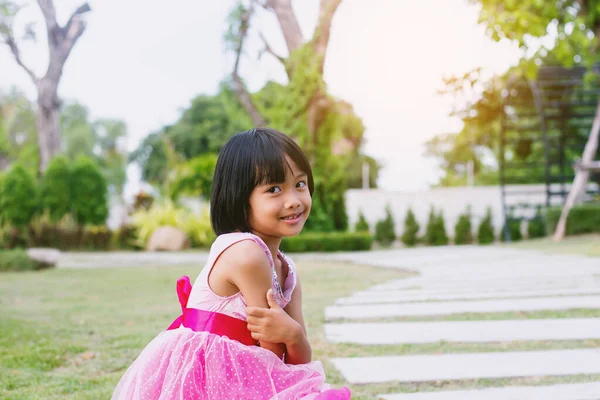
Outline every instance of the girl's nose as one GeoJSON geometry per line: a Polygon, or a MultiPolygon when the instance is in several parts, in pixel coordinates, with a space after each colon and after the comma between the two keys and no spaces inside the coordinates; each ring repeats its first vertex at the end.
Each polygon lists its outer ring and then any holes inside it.
{"type": "Polygon", "coordinates": [[[298,208],[301,204],[298,198],[294,195],[290,195],[287,200],[286,208],[287,208],[291,209],[298,208]]]}

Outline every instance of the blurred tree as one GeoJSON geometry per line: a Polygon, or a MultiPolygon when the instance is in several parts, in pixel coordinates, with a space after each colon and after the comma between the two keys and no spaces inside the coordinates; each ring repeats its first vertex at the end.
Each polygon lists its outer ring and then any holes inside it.
{"type": "MultiPolygon", "coordinates": [[[[37,89],[37,125],[40,159],[39,170],[44,171],[53,156],[60,152],[60,102],[57,91],[65,63],[75,44],[83,33],[86,26],[82,15],[90,11],[89,3],[84,3],[74,11],[64,26],[59,25],[56,18],[56,12],[53,0],[38,0],[37,3],[43,15],[46,28],[49,57],[48,69],[43,77],[39,77],[23,62],[13,25],[18,12],[23,8],[22,4],[9,0],[0,0],[0,34],[4,39],[19,66],[29,75],[37,89]]],[[[37,36],[34,22],[28,22],[25,28],[23,39],[36,40],[37,36]]]]}
{"type": "MultiPolygon", "coordinates": [[[[566,67],[578,64],[590,66],[598,62],[598,56],[600,28],[600,0],[563,0],[559,1],[527,0],[471,0],[472,3],[480,5],[479,22],[485,25],[487,33],[496,41],[506,38],[517,41],[520,47],[526,50],[523,62],[527,76],[534,77],[537,69],[542,62],[550,57],[566,67]],[[552,43],[551,47],[538,44],[531,38],[543,38],[552,43]]],[[[566,219],[570,208],[581,200],[589,175],[588,170],[578,170],[553,238],[558,241],[563,238],[566,226],[566,219]]],[[[590,163],[594,158],[597,151],[600,132],[600,103],[599,103],[591,133],[581,159],[584,164],[590,163]]]]}
{"type": "MultiPolygon", "coordinates": [[[[331,22],[342,0],[321,0],[317,24],[310,40],[305,41],[290,0],[267,0],[263,2],[250,0],[239,2],[229,16],[229,27],[225,35],[226,42],[236,55],[232,73],[233,87],[241,104],[256,126],[268,125],[292,136],[311,159],[315,180],[315,193],[313,197],[313,217],[307,221],[307,230],[347,230],[344,194],[349,185],[348,170],[360,177],[362,164],[357,163],[357,156],[361,150],[364,126],[349,104],[328,95],[323,77],[324,65],[330,36],[331,22]],[[287,57],[279,55],[272,49],[266,38],[258,34],[264,45],[264,51],[277,59],[284,69],[288,78],[287,84],[283,85],[270,82],[260,91],[253,95],[249,93],[240,76],[240,59],[243,52],[243,45],[249,31],[252,16],[257,9],[263,9],[275,15],[287,47],[287,57]]],[[[376,163],[373,169],[375,175],[378,171],[376,163]]]]}
{"type": "Polygon", "coordinates": [[[0,92],[0,170],[4,170],[14,163],[18,163],[34,175],[37,171],[39,162],[38,154],[38,147],[35,123],[35,112],[30,102],[22,92],[15,88],[11,88],[7,93],[0,92]]]}

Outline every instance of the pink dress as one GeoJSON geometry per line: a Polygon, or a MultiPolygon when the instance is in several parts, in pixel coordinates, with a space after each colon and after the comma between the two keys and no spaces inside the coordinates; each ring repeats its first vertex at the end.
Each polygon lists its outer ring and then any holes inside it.
{"type": "Polygon", "coordinates": [[[283,289],[279,285],[271,253],[263,241],[258,237],[248,233],[232,233],[219,236],[212,245],[207,263],[192,287],[187,277],[182,277],[177,283],[177,291],[183,312],[166,331],[161,333],[149,343],[123,376],[113,394],[112,399],[163,400],[188,399],[192,400],[251,399],[302,399],[335,400],[350,399],[350,391],[346,388],[331,390],[325,382],[325,376],[321,362],[298,365],[287,365],[271,351],[256,346],[246,326],[245,302],[241,293],[226,297],[219,296],[208,286],[208,276],[215,262],[222,252],[235,243],[245,240],[252,240],[262,247],[270,261],[273,273],[272,285],[275,299],[282,308],[288,304],[296,284],[296,273],[294,263],[279,251],[278,256],[288,268],[288,274],[283,289]]]}

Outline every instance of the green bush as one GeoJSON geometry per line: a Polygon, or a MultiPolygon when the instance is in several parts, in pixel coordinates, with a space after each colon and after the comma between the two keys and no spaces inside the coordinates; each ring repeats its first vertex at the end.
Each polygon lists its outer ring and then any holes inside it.
{"type": "Polygon", "coordinates": [[[377,222],[375,228],[375,238],[380,244],[384,246],[388,246],[392,244],[396,238],[395,229],[395,224],[393,216],[391,209],[389,205],[387,205],[385,211],[386,214],[384,219],[377,222]]]}
{"type": "Polygon", "coordinates": [[[45,212],[44,214],[33,219],[29,227],[29,241],[32,247],[51,247],[63,250],[71,250],[80,249],[82,245],[83,228],[77,224],[70,213],[66,214],[57,221],[53,223],[48,212],[45,212]]]}
{"type": "Polygon", "coordinates": [[[442,211],[440,210],[439,214],[436,214],[433,206],[432,206],[429,214],[427,226],[426,225],[425,241],[428,245],[439,246],[448,244],[448,238],[446,232],[442,211]]]}
{"type": "Polygon", "coordinates": [[[149,210],[140,209],[132,215],[132,224],[136,230],[137,238],[134,245],[144,249],[154,230],[162,226],[170,226],[178,228],[184,231],[190,240],[191,245],[195,247],[208,247],[214,241],[215,236],[210,223],[210,216],[207,208],[205,208],[203,214],[198,217],[186,209],[176,205],[171,201],[167,201],[160,203],[154,203],[149,210]]]}
{"type": "Polygon", "coordinates": [[[495,237],[494,233],[494,229],[492,221],[492,212],[489,206],[486,211],[486,215],[481,221],[478,227],[478,244],[489,244],[494,242],[495,237]]]}
{"type": "Polygon", "coordinates": [[[136,243],[137,233],[137,229],[132,225],[124,225],[113,232],[111,240],[111,248],[121,250],[128,250],[141,249],[136,243]]]}
{"type": "Polygon", "coordinates": [[[454,241],[456,245],[460,245],[469,244],[473,243],[473,237],[471,219],[471,212],[469,207],[464,213],[460,215],[457,222],[455,226],[455,234],[454,241]]]}
{"type": "Polygon", "coordinates": [[[19,249],[13,250],[0,250],[0,272],[17,271],[28,271],[37,270],[50,267],[49,265],[32,260],[27,254],[25,250],[19,249]]]}
{"type": "MultiPolygon", "coordinates": [[[[575,206],[570,210],[566,226],[566,235],[573,235],[587,233],[593,233],[600,232],[600,203],[590,203],[575,206]]],[[[561,207],[554,207],[548,209],[546,212],[546,222],[550,232],[554,232],[558,223],[561,212],[561,207]]]]}
{"type": "Polygon", "coordinates": [[[18,227],[24,227],[29,223],[38,209],[38,193],[34,179],[21,165],[15,165],[4,175],[0,185],[0,215],[5,223],[9,223],[18,227]]]}
{"type": "Polygon", "coordinates": [[[356,224],[355,225],[355,232],[368,232],[370,231],[370,227],[362,211],[363,210],[359,210],[358,220],[356,224]]]}
{"type": "Polygon", "coordinates": [[[401,241],[407,246],[411,247],[416,245],[418,241],[418,233],[420,229],[419,225],[412,210],[409,208],[406,215],[404,222],[404,231],[401,237],[401,241]]]}
{"type": "Polygon", "coordinates": [[[102,174],[98,165],[92,160],[86,157],[79,157],[74,165],[72,175],[72,187],[71,204],[77,223],[81,225],[104,225],[108,216],[108,188],[106,180],[102,174]]]}
{"type": "Polygon", "coordinates": [[[529,221],[527,225],[528,238],[530,239],[544,237],[547,235],[546,226],[546,222],[542,214],[541,207],[538,207],[534,218],[529,221]]]}
{"type": "Polygon", "coordinates": [[[284,238],[281,243],[280,247],[282,251],[295,253],[304,252],[322,252],[345,251],[359,251],[370,250],[374,238],[369,233],[363,232],[341,232],[319,233],[313,232],[311,233],[303,233],[297,236],[284,238]]]}
{"type": "Polygon", "coordinates": [[[506,241],[505,230],[508,226],[509,237],[511,242],[522,241],[521,225],[521,221],[510,216],[509,216],[505,222],[501,232],[501,237],[502,241],[506,241]]]}
{"type": "Polygon", "coordinates": [[[41,183],[41,206],[42,210],[48,211],[52,221],[57,221],[70,211],[71,199],[71,171],[67,158],[63,156],[53,158],[43,176],[41,183]]]}

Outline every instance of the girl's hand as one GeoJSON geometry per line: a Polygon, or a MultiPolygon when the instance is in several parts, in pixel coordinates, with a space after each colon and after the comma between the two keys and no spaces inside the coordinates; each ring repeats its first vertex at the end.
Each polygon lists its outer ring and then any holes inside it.
{"type": "Polygon", "coordinates": [[[299,341],[304,334],[300,324],[287,314],[277,303],[274,298],[272,289],[267,290],[267,300],[269,307],[268,309],[259,307],[246,307],[248,328],[251,332],[253,339],[274,343],[283,343],[289,346],[294,344],[299,341]]]}

